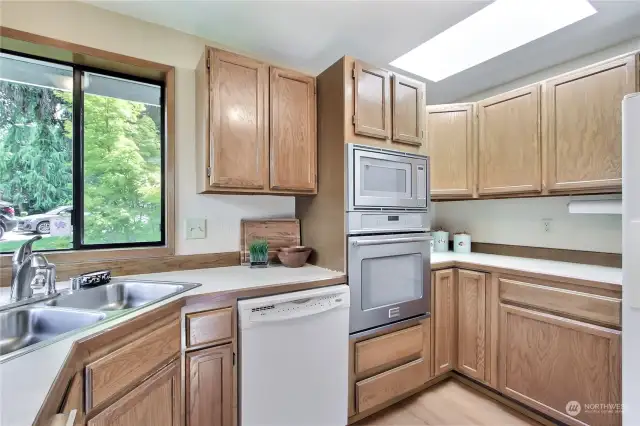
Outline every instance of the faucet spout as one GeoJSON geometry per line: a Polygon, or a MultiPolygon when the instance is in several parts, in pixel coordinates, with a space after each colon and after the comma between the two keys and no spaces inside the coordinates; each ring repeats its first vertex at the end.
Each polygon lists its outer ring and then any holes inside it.
{"type": "Polygon", "coordinates": [[[48,263],[44,255],[36,253],[34,254],[32,248],[32,244],[43,237],[38,235],[25,242],[22,246],[17,249],[13,256],[12,261],[11,302],[16,302],[33,297],[33,290],[44,288],[44,295],[55,293],[55,265],[48,263]]]}

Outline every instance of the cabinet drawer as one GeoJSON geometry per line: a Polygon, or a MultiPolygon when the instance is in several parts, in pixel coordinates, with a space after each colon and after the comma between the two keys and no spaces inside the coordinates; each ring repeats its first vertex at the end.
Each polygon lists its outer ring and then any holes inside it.
{"type": "Polygon", "coordinates": [[[423,347],[423,335],[422,324],[409,328],[357,343],[355,346],[355,364],[356,374],[406,358],[412,355],[419,355],[423,347]]]}
{"type": "Polygon", "coordinates": [[[170,361],[174,357],[180,352],[180,322],[176,320],[153,331],[138,340],[124,346],[106,356],[87,365],[86,372],[87,412],[124,389],[136,383],[170,361]]]}
{"type": "Polygon", "coordinates": [[[619,327],[621,323],[621,300],[614,298],[547,286],[505,278],[499,278],[500,292],[500,300],[512,302],[527,306],[535,307],[570,316],[619,327]]]}
{"type": "Polygon", "coordinates": [[[186,346],[190,347],[232,338],[232,307],[227,308],[200,312],[186,315],[186,346]]]}
{"type": "Polygon", "coordinates": [[[357,408],[358,412],[362,412],[377,406],[416,388],[426,382],[426,368],[424,360],[421,358],[393,369],[356,383],[356,394],[357,408]]]}

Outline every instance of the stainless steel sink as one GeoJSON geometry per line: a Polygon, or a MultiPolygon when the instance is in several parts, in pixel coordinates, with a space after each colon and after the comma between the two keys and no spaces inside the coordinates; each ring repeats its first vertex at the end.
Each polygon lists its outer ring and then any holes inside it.
{"type": "Polygon", "coordinates": [[[51,339],[59,335],[94,324],[106,317],[106,313],[43,307],[23,307],[7,311],[0,312],[0,356],[19,350],[43,341],[51,339]]]}
{"type": "Polygon", "coordinates": [[[117,311],[137,308],[166,298],[190,289],[198,285],[183,283],[153,282],[134,281],[123,281],[92,288],[88,288],[60,296],[45,303],[50,306],[103,311],[117,311]]]}

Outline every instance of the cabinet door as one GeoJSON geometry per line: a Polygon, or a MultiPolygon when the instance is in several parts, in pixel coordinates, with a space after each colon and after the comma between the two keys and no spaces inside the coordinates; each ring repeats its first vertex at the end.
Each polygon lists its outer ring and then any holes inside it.
{"type": "Polygon", "coordinates": [[[478,162],[479,194],[503,194],[536,192],[541,190],[541,151],[539,85],[533,85],[478,102],[478,123],[479,127],[478,144],[478,162]]]}
{"type": "Polygon", "coordinates": [[[419,146],[423,144],[425,139],[425,130],[424,125],[425,97],[426,87],[425,83],[410,79],[396,74],[393,77],[393,86],[392,103],[393,119],[392,117],[393,130],[392,141],[397,142],[406,143],[419,146]]]}
{"type": "Polygon", "coordinates": [[[390,139],[391,135],[390,73],[385,70],[372,67],[359,61],[355,61],[353,74],[354,82],[354,114],[353,118],[354,132],[358,134],[383,139],[390,139]]]}
{"type": "Polygon", "coordinates": [[[456,320],[457,308],[455,277],[453,269],[449,269],[434,272],[434,306],[432,314],[432,318],[434,334],[434,375],[439,375],[449,371],[455,368],[457,345],[456,320]]]}
{"type": "Polygon", "coordinates": [[[255,60],[226,52],[212,49],[210,76],[210,109],[211,113],[210,140],[211,169],[210,182],[212,186],[233,189],[263,189],[267,186],[268,168],[266,158],[268,150],[268,127],[266,122],[268,111],[268,66],[255,60]]]}
{"type": "Polygon", "coordinates": [[[486,367],[485,361],[486,345],[486,277],[484,273],[462,270],[458,270],[458,368],[460,372],[482,381],[486,379],[485,371],[486,367]]]}
{"type": "Polygon", "coordinates": [[[205,349],[186,354],[186,362],[185,362],[187,426],[226,426],[232,423],[232,382],[233,378],[232,369],[232,358],[233,354],[231,344],[222,346],[205,349]]]}
{"type": "Polygon", "coordinates": [[[277,190],[312,191],[316,190],[316,121],[315,78],[294,72],[272,67],[270,74],[270,187],[277,190]]]}
{"type": "Polygon", "coordinates": [[[581,70],[574,73],[549,80],[544,84],[544,92],[546,111],[544,116],[547,144],[546,154],[548,187],[549,191],[604,189],[621,189],[622,142],[621,137],[621,102],[625,95],[636,91],[636,78],[637,72],[635,55],[605,64],[581,70]]]}
{"type": "Polygon", "coordinates": [[[141,384],[87,422],[87,426],[180,426],[180,366],[179,361],[175,361],[146,380],[141,384]]]}
{"type": "Polygon", "coordinates": [[[451,105],[430,106],[426,108],[426,141],[428,154],[430,158],[430,185],[432,198],[472,197],[474,191],[475,181],[474,152],[475,146],[474,123],[474,104],[454,104],[451,105]]]}
{"type": "Polygon", "coordinates": [[[615,404],[621,404],[621,379],[620,332],[605,328],[528,309],[500,304],[499,391],[563,422],[572,425],[621,425],[621,415],[617,413],[615,404]],[[574,409],[571,415],[566,414],[570,407],[574,409]],[[609,406],[613,412],[607,413],[609,406]]]}

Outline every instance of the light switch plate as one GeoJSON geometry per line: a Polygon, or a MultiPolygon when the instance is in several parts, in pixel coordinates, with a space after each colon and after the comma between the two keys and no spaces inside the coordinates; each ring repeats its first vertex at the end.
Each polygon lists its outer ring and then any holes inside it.
{"type": "Polygon", "coordinates": [[[186,239],[202,239],[206,238],[206,218],[189,218],[185,220],[185,229],[186,239]]]}

